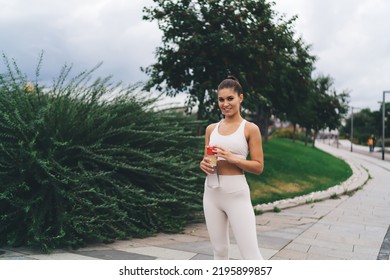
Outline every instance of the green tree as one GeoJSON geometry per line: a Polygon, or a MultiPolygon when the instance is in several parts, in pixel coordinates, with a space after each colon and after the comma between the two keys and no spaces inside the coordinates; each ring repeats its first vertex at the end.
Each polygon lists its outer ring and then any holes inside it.
{"type": "MultiPolygon", "coordinates": [[[[306,117],[301,120],[302,125],[308,131],[314,130],[314,135],[313,139],[315,139],[319,130],[328,128],[332,130],[341,127],[341,122],[348,111],[348,107],[349,93],[346,91],[342,91],[341,93],[337,93],[333,86],[333,79],[329,76],[320,76],[315,79],[313,79],[312,90],[303,108],[306,117]]],[[[313,140],[313,146],[316,144],[313,140]]]]}
{"type": "MultiPolygon", "coordinates": [[[[377,145],[379,144],[378,140],[382,137],[382,106],[380,106],[378,111],[372,111],[368,108],[364,108],[359,111],[355,111],[354,114],[353,128],[354,132],[354,140],[359,144],[366,144],[368,138],[372,135],[376,136],[377,141],[377,145]]],[[[345,125],[340,128],[340,133],[349,137],[351,134],[351,115],[345,121],[345,125]]],[[[386,103],[385,111],[386,115],[385,128],[387,136],[390,134],[390,122],[386,120],[388,120],[390,109],[390,103],[386,103]]]]}
{"type": "Polygon", "coordinates": [[[276,75],[277,79],[274,83],[275,94],[271,95],[272,100],[275,105],[275,113],[279,118],[289,120],[293,125],[294,130],[293,135],[293,140],[295,140],[296,132],[295,133],[296,124],[302,124],[307,117],[308,112],[305,111],[306,102],[311,94],[312,82],[311,74],[314,69],[314,63],[316,58],[309,53],[310,47],[305,45],[301,39],[293,43],[295,44],[289,48],[291,53],[283,65],[280,66],[279,71],[280,75],[276,75]]]}
{"type": "Polygon", "coordinates": [[[143,70],[150,76],[146,89],[156,88],[171,96],[181,93],[188,93],[187,106],[189,110],[198,104],[197,118],[215,120],[220,117],[216,107],[215,91],[219,82],[229,74],[233,74],[239,78],[247,94],[244,103],[244,107],[267,118],[270,108],[274,107],[282,111],[287,107],[279,103],[281,99],[286,103],[280,93],[284,85],[283,95],[289,96],[298,91],[290,91],[291,85],[297,83],[293,81],[298,77],[300,82],[307,78],[306,68],[301,69],[303,61],[309,65],[312,59],[308,54],[306,47],[302,46],[302,40],[294,38],[293,24],[296,18],[288,20],[278,16],[272,9],[273,4],[263,0],[202,0],[196,1],[186,0],[172,1],[154,0],[157,6],[144,9],[144,19],[150,21],[157,20],[160,28],[163,32],[163,46],[158,48],[156,52],[157,62],[143,70]]]}
{"type": "MultiPolygon", "coordinates": [[[[375,128],[375,123],[374,116],[369,108],[365,108],[357,112],[356,111],[354,112],[353,123],[353,134],[354,138],[358,144],[367,144],[367,140],[370,136],[371,134],[375,134],[374,130],[375,128]]],[[[349,118],[346,124],[346,128],[348,127],[349,128],[345,130],[350,136],[351,134],[351,118],[349,118]]]]}

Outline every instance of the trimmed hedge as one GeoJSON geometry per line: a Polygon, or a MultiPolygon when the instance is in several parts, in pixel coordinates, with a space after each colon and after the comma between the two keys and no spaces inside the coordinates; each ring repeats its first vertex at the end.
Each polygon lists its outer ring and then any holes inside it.
{"type": "Polygon", "coordinates": [[[7,73],[0,76],[0,245],[37,247],[45,251],[64,246],[79,247],[91,242],[109,242],[116,239],[147,236],[159,232],[176,232],[195,219],[201,207],[202,175],[199,171],[198,163],[203,153],[203,139],[193,136],[199,123],[180,113],[169,111],[158,111],[153,109],[156,100],[149,99],[137,92],[137,87],[111,83],[111,77],[92,80],[93,69],[69,79],[71,67],[64,66],[59,76],[50,87],[40,85],[38,79],[42,56],[38,65],[35,82],[31,83],[21,71],[3,55],[7,73]]]}

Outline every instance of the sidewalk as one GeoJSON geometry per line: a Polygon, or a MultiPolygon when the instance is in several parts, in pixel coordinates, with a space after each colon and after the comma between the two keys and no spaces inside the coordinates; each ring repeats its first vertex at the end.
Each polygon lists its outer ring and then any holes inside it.
{"type": "MultiPolygon", "coordinates": [[[[379,145],[374,148],[374,152],[369,152],[369,148],[370,147],[361,145],[353,144],[352,147],[352,152],[362,154],[373,157],[378,159],[382,159],[382,149],[379,145]]],[[[347,140],[343,139],[338,141],[339,143],[338,148],[337,146],[337,142],[334,140],[329,140],[325,139],[327,140],[317,140],[317,142],[324,144],[330,145],[334,147],[348,151],[351,151],[351,144],[350,140],[347,140]]],[[[387,147],[385,147],[385,161],[390,161],[390,149],[387,147]]]]}
{"type": "MultiPolygon", "coordinates": [[[[336,148],[318,141],[317,147],[347,161],[353,170],[353,176],[345,182],[326,191],[264,205],[259,205],[255,208],[267,211],[256,217],[258,238],[261,253],[265,259],[278,260],[303,260],[307,259],[326,260],[340,259],[345,260],[364,260],[389,259],[390,251],[390,185],[390,162],[379,160],[374,157],[351,152],[341,148],[336,148]],[[277,213],[270,211],[276,206],[283,211],[277,213]],[[328,199],[336,194],[338,199],[328,199]]],[[[77,250],[58,250],[48,255],[40,254],[28,249],[20,248],[0,248],[0,259],[83,260],[87,259],[92,260],[100,259],[109,260],[153,260],[157,259],[180,260],[207,260],[212,259],[212,251],[205,223],[188,226],[182,234],[160,234],[156,236],[142,239],[134,239],[127,241],[117,241],[111,244],[98,244],[77,250]]],[[[231,259],[241,259],[240,254],[232,234],[231,237],[231,259]]]]}

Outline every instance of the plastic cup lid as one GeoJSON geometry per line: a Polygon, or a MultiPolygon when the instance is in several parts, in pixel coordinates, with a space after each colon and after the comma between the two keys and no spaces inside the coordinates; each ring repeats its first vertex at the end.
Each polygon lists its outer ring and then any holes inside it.
{"type": "Polygon", "coordinates": [[[207,146],[207,155],[214,155],[217,153],[213,151],[215,148],[214,146],[207,146]]]}

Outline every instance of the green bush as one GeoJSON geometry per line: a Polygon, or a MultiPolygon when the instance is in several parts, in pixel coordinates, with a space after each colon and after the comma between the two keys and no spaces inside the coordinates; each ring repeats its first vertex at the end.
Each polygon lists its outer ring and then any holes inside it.
{"type": "Polygon", "coordinates": [[[272,137],[280,138],[284,138],[291,139],[293,138],[293,133],[292,129],[277,129],[272,133],[272,137]]]}
{"type": "Polygon", "coordinates": [[[157,111],[153,109],[155,101],[137,92],[137,87],[111,83],[111,77],[92,79],[93,68],[70,79],[71,67],[64,66],[60,74],[49,87],[40,85],[38,80],[42,57],[37,68],[35,82],[31,83],[21,71],[3,55],[6,72],[0,76],[0,245],[39,247],[45,251],[64,246],[78,247],[91,242],[109,242],[115,239],[146,236],[158,232],[176,232],[195,219],[201,207],[202,179],[197,165],[203,153],[203,141],[193,135],[198,123],[189,119],[182,114],[169,111],[157,111]]]}
{"type": "MultiPolygon", "coordinates": [[[[294,137],[293,129],[291,128],[277,128],[279,129],[275,129],[272,134],[272,137],[279,138],[293,139],[294,137]]],[[[306,140],[306,135],[305,131],[297,131],[295,137],[296,140],[300,140],[304,142],[307,140],[308,144],[309,143],[312,143],[312,136],[310,133],[307,137],[307,139],[306,140]]]]}

